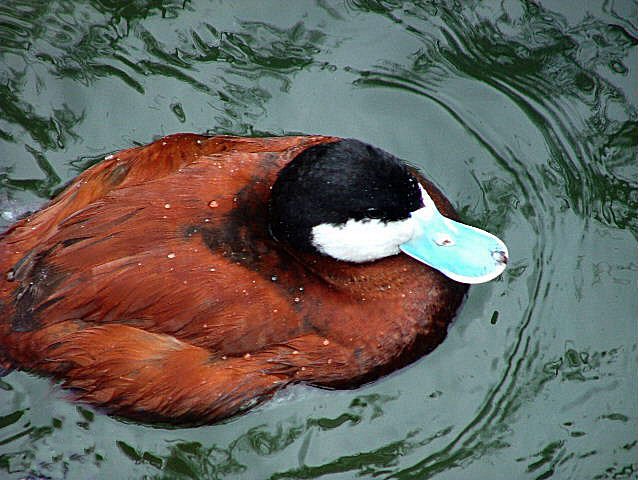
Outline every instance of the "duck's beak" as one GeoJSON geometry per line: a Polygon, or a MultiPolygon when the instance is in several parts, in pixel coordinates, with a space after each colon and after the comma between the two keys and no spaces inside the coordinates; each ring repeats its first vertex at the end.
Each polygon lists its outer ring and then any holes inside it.
{"type": "Polygon", "coordinates": [[[494,279],[504,271],[508,260],[508,251],[506,245],[497,237],[485,231],[446,218],[437,210],[427,193],[423,192],[425,206],[411,214],[415,222],[415,235],[407,242],[400,245],[400,249],[408,255],[440,271],[445,275],[456,281],[471,284],[483,283],[494,279]]]}

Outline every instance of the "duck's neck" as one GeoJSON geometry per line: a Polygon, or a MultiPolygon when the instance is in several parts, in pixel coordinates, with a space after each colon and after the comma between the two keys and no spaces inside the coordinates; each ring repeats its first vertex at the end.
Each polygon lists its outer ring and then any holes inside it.
{"type": "Polygon", "coordinates": [[[397,255],[372,262],[360,263],[353,263],[334,260],[329,257],[311,254],[306,254],[297,259],[316,275],[333,288],[343,293],[348,294],[356,298],[371,300],[413,294],[412,290],[425,283],[429,275],[439,275],[428,267],[421,264],[402,254],[397,255]]]}

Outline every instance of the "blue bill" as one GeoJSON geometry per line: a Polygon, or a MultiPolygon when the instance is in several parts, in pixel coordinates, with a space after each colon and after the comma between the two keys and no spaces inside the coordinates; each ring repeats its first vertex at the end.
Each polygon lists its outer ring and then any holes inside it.
{"type": "Polygon", "coordinates": [[[412,218],[416,219],[416,232],[412,239],[400,246],[401,250],[408,255],[440,271],[445,275],[454,280],[463,283],[474,284],[490,281],[500,275],[505,269],[508,259],[508,250],[505,244],[497,237],[483,230],[451,220],[443,216],[436,208],[426,192],[424,196],[425,207],[412,213],[412,218]]]}

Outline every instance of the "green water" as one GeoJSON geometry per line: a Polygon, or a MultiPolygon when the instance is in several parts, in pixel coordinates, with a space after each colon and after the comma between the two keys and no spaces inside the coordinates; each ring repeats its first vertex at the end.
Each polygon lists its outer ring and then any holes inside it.
{"type": "Polygon", "coordinates": [[[123,421],[74,405],[49,380],[16,371],[0,379],[0,478],[19,478],[338,479],[365,478],[420,479],[638,479],[636,311],[638,210],[637,123],[638,8],[635,1],[553,1],[491,0],[480,2],[329,1],[35,1],[2,0],[0,10],[0,227],[8,225],[12,216],[37,207],[71,178],[110,152],[180,131],[257,135],[305,132],[360,138],[416,164],[445,191],[467,221],[500,235],[510,247],[511,266],[499,280],[473,288],[447,339],[435,352],[408,368],[357,390],[330,392],[303,387],[292,389],[257,410],[219,425],[186,429],[166,429],[123,421]]]}

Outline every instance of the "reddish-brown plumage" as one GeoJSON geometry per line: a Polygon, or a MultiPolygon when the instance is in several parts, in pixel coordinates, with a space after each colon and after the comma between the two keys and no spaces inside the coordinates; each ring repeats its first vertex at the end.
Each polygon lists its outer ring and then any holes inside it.
{"type": "MultiPolygon", "coordinates": [[[[268,204],[270,189],[280,169],[307,147],[338,139],[318,136],[269,138],[207,137],[182,133],[115,154],[77,177],[62,194],[40,211],[16,223],[0,237],[0,364],[55,375],[82,400],[122,415],[149,420],[209,422],[228,417],[261,401],[286,384],[301,381],[321,386],[352,387],[397,368],[421,356],[441,342],[467,288],[403,254],[364,264],[343,263],[320,255],[289,252],[268,233],[268,204]]],[[[442,213],[453,216],[452,207],[434,186],[421,180],[442,213]]]]}

